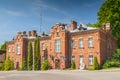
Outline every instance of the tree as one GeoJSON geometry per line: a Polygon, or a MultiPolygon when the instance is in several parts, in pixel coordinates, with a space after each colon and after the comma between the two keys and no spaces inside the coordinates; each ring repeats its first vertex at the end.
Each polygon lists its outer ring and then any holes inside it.
{"type": "Polygon", "coordinates": [[[5,41],[3,45],[1,45],[1,50],[6,50],[6,43],[5,41]]]}
{"type": "Polygon", "coordinates": [[[116,60],[116,61],[120,62],[120,49],[116,49],[114,53],[112,55],[112,59],[116,60]]]}
{"type": "Polygon", "coordinates": [[[71,68],[72,69],[76,69],[76,66],[74,61],[72,61],[71,68]]]}
{"type": "Polygon", "coordinates": [[[42,62],[42,65],[41,69],[44,70],[48,70],[50,67],[49,61],[46,59],[45,59],[43,64],[42,62]]]}
{"type": "Polygon", "coordinates": [[[30,41],[28,48],[28,70],[32,70],[33,62],[33,52],[32,47],[32,43],[30,41]]]}
{"type": "Polygon", "coordinates": [[[111,27],[112,33],[118,40],[118,47],[120,47],[120,35],[119,37],[120,33],[120,0],[105,0],[105,1],[100,8],[98,12],[98,22],[94,24],[95,26],[99,27],[104,23],[109,23],[107,22],[111,23],[111,27]]]}
{"type": "Polygon", "coordinates": [[[95,70],[99,69],[99,65],[98,62],[97,57],[94,57],[94,62],[93,66],[94,70],[95,70]]]}
{"type": "Polygon", "coordinates": [[[35,42],[34,45],[34,66],[35,70],[40,70],[40,56],[39,43],[39,38],[36,38],[34,42],[35,42]]]}
{"type": "Polygon", "coordinates": [[[10,60],[9,56],[8,56],[5,61],[4,68],[5,72],[6,71],[10,70],[14,68],[14,61],[12,60],[10,60]]]}
{"type": "Polygon", "coordinates": [[[22,65],[21,70],[26,70],[27,68],[27,66],[25,58],[23,56],[22,61],[22,65]]]}

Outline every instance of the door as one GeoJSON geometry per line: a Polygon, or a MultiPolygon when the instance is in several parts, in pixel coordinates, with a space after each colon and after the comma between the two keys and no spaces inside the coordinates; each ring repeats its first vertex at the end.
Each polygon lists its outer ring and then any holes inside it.
{"type": "Polygon", "coordinates": [[[60,69],[60,60],[59,59],[55,59],[55,69],[60,69]]]}
{"type": "Polygon", "coordinates": [[[84,60],[84,56],[82,55],[80,55],[80,69],[84,69],[85,67],[84,60]]]}
{"type": "Polygon", "coordinates": [[[19,62],[16,62],[16,68],[18,71],[19,67],[19,62]]]}

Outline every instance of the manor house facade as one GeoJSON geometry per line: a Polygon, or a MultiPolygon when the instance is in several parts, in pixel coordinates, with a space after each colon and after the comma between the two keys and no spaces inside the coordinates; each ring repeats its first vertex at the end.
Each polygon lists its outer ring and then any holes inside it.
{"type": "Polygon", "coordinates": [[[93,66],[93,61],[94,57],[97,57],[98,63],[101,65],[105,59],[110,58],[110,57],[114,50],[116,49],[117,45],[117,41],[112,35],[112,33],[110,27],[110,23],[108,23],[104,24],[101,28],[96,28],[88,27],[82,24],[81,24],[78,26],[76,21],[71,21],[70,25],[69,25],[58,23],[54,26],[52,26],[49,34],[43,33],[40,35],[39,36],[35,30],[27,32],[26,34],[25,30],[24,32],[18,32],[18,33],[11,42],[7,42],[7,49],[6,53],[14,62],[14,67],[16,68],[21,67],[22,63],[22,58],[25,57],[27,61],[28,49],[28,45],[31,40],[33,47],[33,55],[34,53],[34,39],[37,37],[39,37],[40,47],[40,55],[41,63],[44,61],[45,57],[48,59],[53,69],[62,69],[70,67],[72,61],[75,61],[76,67],[78,69],[82,69],[83,63],[85,68],[89,68],[93,66]]]}

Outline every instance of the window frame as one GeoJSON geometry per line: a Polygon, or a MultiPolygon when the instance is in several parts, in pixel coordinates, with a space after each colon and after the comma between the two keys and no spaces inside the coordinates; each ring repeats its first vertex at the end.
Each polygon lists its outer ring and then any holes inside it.
{"type": "Polygon", "coordinates": [[[56,39],[55,42],[55,52],[60,53],[61,51],[61,40],[60,39],[56,39]]]}

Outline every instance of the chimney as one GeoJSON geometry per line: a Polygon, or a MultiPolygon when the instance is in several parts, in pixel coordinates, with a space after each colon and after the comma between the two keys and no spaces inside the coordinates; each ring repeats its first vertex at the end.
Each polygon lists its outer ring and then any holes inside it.
{"type": "Polygon", "coordinates": [[[108,23],[104,24],[106,23],[102,24],[102,29],[108,31],[110,31],[110,23],[108,23]]]}
{"type": "Polygon", "coordinates": [[[21,32],[16,33],[19,35],[21,35],[21,32]]]}
{"type": "Polygon", "coordinates": [[[77,22],[73,20],[72,19],[70,26],[70,30],[73,30],[77,28],[77,22]]]}
{"type": "Polygon", "coordinates": [[[32,30],[31,35],[32,37],[36,37],[36,30],[32,30]]]}
{"type": "Polygon", "coordinates": [[[23,31],[23,35],[26,35],[26,31],[23,31]]]}
{"type": "Polygon", "coordinates": [[[28,37],[32,36],[31,35],[31,31],[28,31],[28,37]]]}

